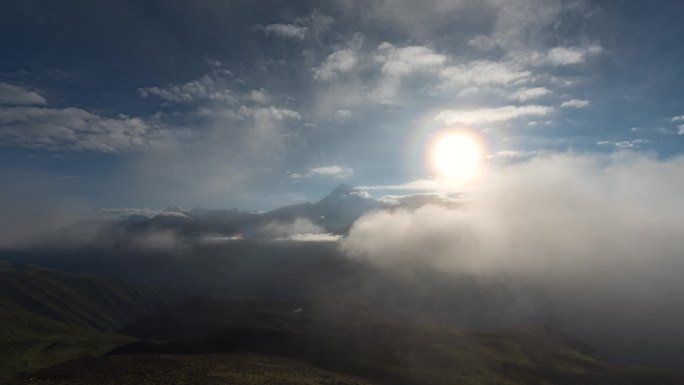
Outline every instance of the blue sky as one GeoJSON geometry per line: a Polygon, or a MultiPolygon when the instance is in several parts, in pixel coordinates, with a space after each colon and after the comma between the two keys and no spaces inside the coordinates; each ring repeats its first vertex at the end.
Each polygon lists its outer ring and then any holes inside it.
{"type": "Polygon", "coordinates": [[[264,209],[319,197],[340,182],[360,186],[399,186],[431,177],[422,162],[424,146],[432,133],[448,125],[469,126],[486,140],[491,165],[515,162],[548,152],[601,153],[632,150],[666,158],[681,154],[684,143],[684,4],[676,1],[596,1],[486,0],[299,2],[295,1],[233,2],[179,1],[56,1],[4,1],[0,8],[0,164],[1,196],[75,202],[92,207],[165,207],[171,205],[264,209]]]}

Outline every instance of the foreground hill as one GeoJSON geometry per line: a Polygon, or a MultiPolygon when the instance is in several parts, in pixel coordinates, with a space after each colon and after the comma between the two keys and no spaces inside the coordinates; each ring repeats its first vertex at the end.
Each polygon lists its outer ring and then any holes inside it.
{"type": "Polygon", "coordinates": [[[27,373],[72,359],[87,356],[100,356],[114,348],[133,341],[133,338],[115,334],[102,332],[74,325],[69,325],[22,310],[0,307],[0,383],[18,373],[27,373]]]}
{"type": "Polygon", "coordinates": [[[136,342],[114,350],[112,355],[122,355],[131,360],[138,356],[137,365],[142,369],[147,367],[146,360],[168,354],[186,356],[191,362],[193,355],[227,353],[235,354],[254,353],[283,357],[327,370],[354,375],[387,384],[443,385],[450,384],[602,384],[608,385],[631,384],[684,384],[684,375],[671,372],[610,365],[597,358],[588,347],[550,330],[537,328],[528,328],[489,333],[460,331],[451,327],[436,325],[410,325],[387,322],[365,322],[361,324],[351,322],[345,330],[318,329],[314,332],[299,332],[280,329],[231,327],[196,340],[180,340],[162,343],[136,342]]]}
{"type": "MultiPolygon", "coordinates": [[[[64,282],[102,279],[94,276],[78,276],[31,266],[6,264],[3,275],[18,276],[28,282],[35,276],[37,282],[62,282],[65,299],[48,292],[52,286],[27,286],[26,294],[34,293],[32,306],[19,307],[7,290],[0,319],[0,379],[14,377],[16,383],[63,384],[372,384],[440,385],[445,384],[611,384],[684,384],[684,375],[674,372],[613,365],[602,360],[590,347],[549,329],[532,327],[486,332],[465,331],[445,323],[396,318],[362,304],[283,299],[267,301],[256,299],[241,300],[192,298],[167,309],[161,309],[129,324],[121,330],[134,338],[97,331],[85,315],[80,298],[98,299],[93,305],[110,315],[106,319],[116,319],[117,297],[106,290],[109,286],[68,284],[64,282]],[[29,309],[44,310],[42,303],[61,310],[57,314],[72,324],[48,318],[29,309]],[[134,337],[146,339],[163,341],[136,341],[134,337]],[[84,287],[99,293],[93,297],[84,287]],[[16,373],[28,373],[17,378],[16,373]]],[[[15,276],[6,282],[23,282],[15,276]]]]}
{"type": "Polygon", "coordinates": [[[29,372],[75,358],[87,356],[100,356],[118,346],[131,342],[133,338],[106,332],[112,331],[166,306],[170,306],[182,298],[178,292],[91,275],[77,275],[33,265],[15,264],[0,260],[0,382],[17,374],[29,372]]]}
{"type": "Polygon", "coordinates": [[[198,338],[230,326],[259,327],[286,327],[292,329],[300,329],[307,326],[312,322],[309,302],[292,300],[266,301],[253,299],[239,300],[216,298],[194,297],[170,308],[160,310],[133,323],[120,330],[119,333],[142,339],[155,340],[166,340],[192,338],[198,338]]]}
{"type": "Polygon", "coordinates": [[[178,355],[190,357],[197,354],[255,353],[284,357],[325,369],[359,376],[387,384],[607,384],[684,384],[684,374],[664,371],[613,365],[604,361],[588,346],[552,330],[539,327],[519,328],[493,332],[464,331],[444,324],[386,320],[375,313],[347,307],[332,313],[327,309],[310,308],[310,304],[298,301],[279,301],[268,303],[251,300],[241,301],[194,299],[145,318],[121,331],[143,338],[163,339],[184,338],[159,342],[139,341],[114,349],[112,355],[139,356],[142,361],[156,355],[178,355]]]}
{"type": "Polygon", "coordinates": [[[96,359],[83,359],[70,362],[37,372],[26,378],[14,382],[18,384],[53,385],[114,385],[125,384],[148,385],[156,384],[213,385],[225,384],[236,385],[373,385],[378,383],[354,376],[323,370],[292,360],[270,356],[240,353],[234,354],[171,355],[158,355],[112,356],[96,359]]]}
{"type": "Polygon", "coordinates": [[[0,260],[0,306],[9,309],[19,310],[68,324],[100,330],[115,330],[159,309],[173,305],[183,298],[179,292],[92,275],[78,275],[32,265],[13,263],[0,260]]]}

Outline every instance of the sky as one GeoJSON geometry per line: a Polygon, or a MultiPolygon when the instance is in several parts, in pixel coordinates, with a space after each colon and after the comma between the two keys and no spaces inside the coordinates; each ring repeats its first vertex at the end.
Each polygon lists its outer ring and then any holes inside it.
{"type": "Polygon", "coordinates": [[[433,176],[423,160],[431,136],[448,126],[466,126],[486,142],[487,163],[496,168],[552,153],[592,158],[628,152],[666,161],[681,155],[684,147],[684,3],[677,1],[560,1],[548,0],[322,1],[59,1],[7,0],[0,4],[0,198],[9,206],[59,203],[59,207],[160,208],[170,206],[222,208],[268,209],[291,203],[319,199],[340,182],[390,194],[424,189],[433,176]]]}

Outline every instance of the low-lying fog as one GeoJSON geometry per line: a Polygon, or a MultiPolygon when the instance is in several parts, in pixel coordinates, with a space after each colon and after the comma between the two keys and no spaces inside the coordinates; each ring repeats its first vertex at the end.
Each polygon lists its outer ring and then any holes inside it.
{"type": "Polygon", "coordinates": [[[684,181],[684,158],[664,160],[630,154],[603,156],[565,154],[544,156],[508,166],[489,169],[461,206],[426,205],[418,208],[398,208],[370,211],[355,222],[343,238],[327,234],[319,227],[301,218],[291,223],[270,223],[255,231],[275,241],[243,240],[236,236],[206,238],[200,243],[171,231],[137,234],[126,244],[111,245],[100,233],[79,247],[14,251],[3,252],[10,258],[21,258],[75,271],[97,272],[167,285],[206,295],[281,297],[307,297],[321,301],[367,302],[392,315],[452,321],[467,327],[502,327],[528,323],[544,323],[588,342],[611,358],[638,363],[683,366],[684,325],[684,208],[680,186],[684,181]]]}

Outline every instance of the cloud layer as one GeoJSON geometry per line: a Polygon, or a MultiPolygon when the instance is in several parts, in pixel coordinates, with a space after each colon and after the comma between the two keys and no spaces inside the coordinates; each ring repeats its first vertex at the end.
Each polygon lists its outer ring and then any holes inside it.
{"type": "Polygon", "coordinates": [[[657,271],[668,274],[668,267],[684,265],[680,257],[680,240],[684,233],[684,226],[679,219],[684,213],[680,200],[679,183],[684,177],[684,158],[662,161],[631,154],[610,156],[548,155],[490,171],[480,186],[469,192],[469,202],[461,209],[450,209],[434,206],[426,206],[413,211],[400,210],[391,212],[383,211],[369,214],[355,223],[344,246],[351,254],[365,257],[382,264],[423,263],[457,271],[512,271],[553,279],[558,276],[579,278],[611,273],[609,269],[618,265],[623,273],[636,274],[657,271]]]}

